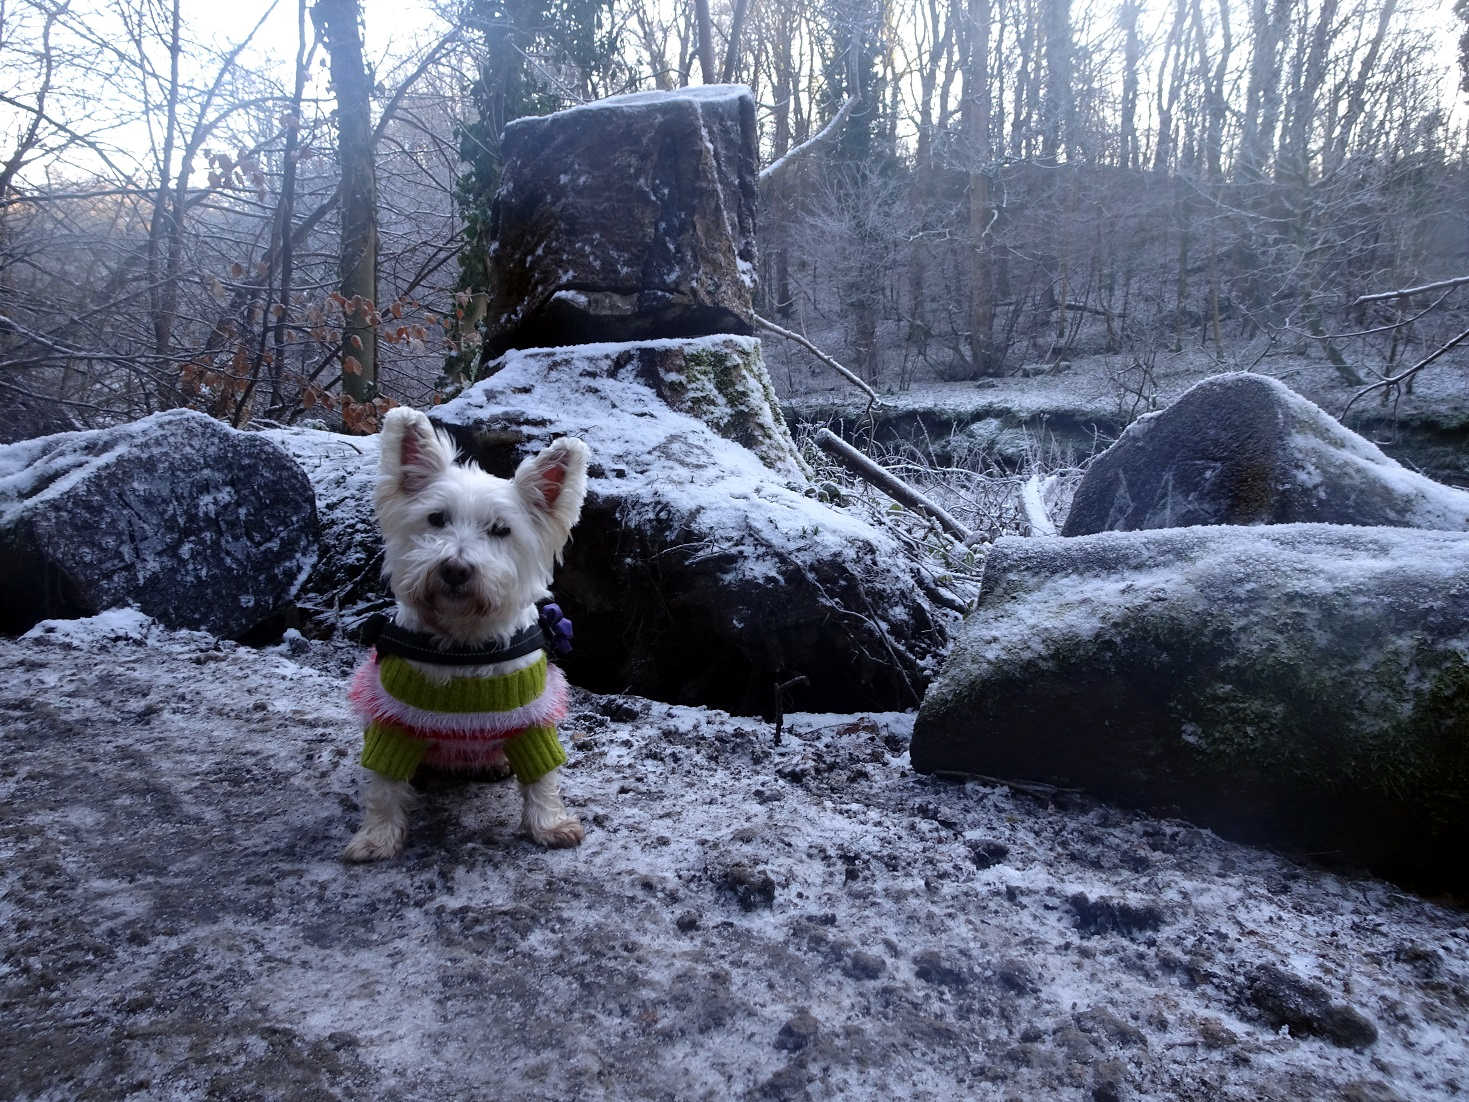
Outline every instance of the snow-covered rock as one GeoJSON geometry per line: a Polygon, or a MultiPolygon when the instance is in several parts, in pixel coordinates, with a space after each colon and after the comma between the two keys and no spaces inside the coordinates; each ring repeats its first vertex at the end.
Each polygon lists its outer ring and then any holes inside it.
{"type": "Polygon", "coordinates": [[[911,750],[915,768],[1072,784],[1121,803],[1171,809],[1237,837],[1341,856],[1414,880],[1465,884],[1469,821],[1469,534],[1312,524],[1253,527],[1203,527],[1044,540],[1001,539],[990,552],[980,598],[920,709],[911,750]]]}
{"type": "Polygon", "coordinates": [[[229,428],[202,413],[176,409],[113,428],[63,433],[0,447],[0,629],[20,632],[43,618],[84,616],[114,607],[131,605],[168,626],[201,629],[223,637],[239,638],[289,604],[314,562],[317,551],[317,518],[312,487],[299,466],[269,440],[229,428]]]}
{"type": "Polygon", "coordinates": [[[1062,535],[1077,536],[1110,530],[1132,530],[1205,525],[1309,522],[1469,530],[1469,493],[1439,484],[1407,469],[1278,380],[1246,371],[1215,376],[1197,384],[1166,409],[1139,419],[1090,466],[1077,491],[1062,535]]]}
{"type": "Polygon", "coordinates": [[[491,472],[507,476],[519,460],[559,435],[578,435],[592,447],[592,466],[586,505],[556,582],[557,593],[576,625],[576,650],[568,667],[577,683],[600,689],[626,688],[661,699],[717,706],[748,714],[772,708],[775,684],[804,675],[786,699],[793,706],[825,709],[911,707],[917,702],[945,639],[945,627],[923,596],[916,568],[896,542],[867,523],[814,501],[799,457],[764,392],[757,342],[747,338],[711,338],[507,352],[490,377],[431,413],[491,472]],[[759,416],[726,417],[727,410],[743,405],[759,416]]]}
{"type": "Polygon", "coordinates": [[[260,435],[277,444],[297,462],[306,473],[314,490],[321,531],[320,553],[296,601],[311,616],[328,616],[340,612],[360,615],[390,603],[390,594],[381,577],[383,546],[374,511],[373,498],[379,463],[378,436],[352,436],[311,428],[291,427],[261,431],[260,435]]]}
{"type": "Polygon", "coordinates": [[[749,88],[731,85],[617,96],[547,116],[515,119],[503,133],[504,168],[491,211],[491,265],[494,275],[485,318],[487,356],[509,348],[754,331],[751,298],[755,272],[756,144],[754,101],[749,88]]]}
{"type": "Polygon", "coordinates": [[[111,617],[71,623],[68,639],[0,640],[0,848],[0,1012],[0,1098],[13,1099],[387,1098],[418,1102],[470,1099],[809,1098],[816,1101],[1127,1098],[1131,1102],[1450,1098],[1469,1080],[1469,932],[1462,910],[1220,840],[1210,832],[1076,799],[1039,800],[997,785],[941,783],[907,768],[908,715],[790,715],[778,745],[767,723],[622,696],[573,695],[564,790],[588,831],[580,849],[547,851],[517,836],[514,786],[456,782],[425,793],[402,857],[365,868],[339,859],[358,818],[360,736],[346,708],[345,678],[305,668],[281,654],[149,629],[133,642],[111,617]]]}

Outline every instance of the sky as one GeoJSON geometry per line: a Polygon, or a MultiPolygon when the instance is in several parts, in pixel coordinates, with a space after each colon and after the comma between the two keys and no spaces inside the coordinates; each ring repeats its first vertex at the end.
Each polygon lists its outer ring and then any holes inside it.
{"type": "MultiPolygon", "coordinates": [[[[413,45],[437,38],[445,25],[427,0],[361,0],[365,19],[367,51],[372,58],[399,56],[412,51],[413,45]]],[[[268,5],[257,0],[240,4],[221,4],[211,0],[186,0],[186,17],[201,30],[214,34],[221,45],[240,39],[268,5]]],[[[1439,0],[1434,20],[1437,61],[1444,71],[1444,103],[1461,116],[1468,103],[1458,89],[1457,39],[1461,25],[1452,14],[1453,0],[1439,0]]],[[[270,53],[287,65],[296,47],[296,0],[279,0],[258,39],[262,54],[270,53]]],[[[1097,0],[1097,6],[1112,6],[1109,0],[1097,0]]],[[[1076,7],[1089,6],[1084,1],[1076,7]]]]}
{"type": "MultiPolygon", "coordinates": [[[[280,84],[288,84],[297,38],[298,0],[246,0],[231,4],[216,0],[183,0],[182,13],[193,35],[222,49],[240,41],[266,12],[270,13],[243,59],[247,66],[271,72],[280,84]]],[[[447,24],[434,12],[434,0],[361,0],[365,15],[367,56],[389,83],[397,65],[443,35],[447,24]]],[[[1457,37],[1460,24],[1451,13],[1452,0],[1437,0],[1436,15],[1432,18],[1436,59],[1443,74],[1442,101],[1452,125],[1462,125],[1469,111],[1469,100],[1458,91],[1457,37]]],[[[126,122],[109,133],[112,143],[124,155],[146,161],[150,142],[145,126],[126,122]]],[[[56,169],[62,178],[88,174],[86,151],[73,151],[74,161],[56,169]]],[[[329,99],[324,58],[319,56],[313,71],[315,82],[308,95],[329,99]]],[[[76,0],[72,10],[105,9],[104,0],[76,0]]],[[[14,130],[20,123],[6,120],[0,108],[0,128],[14,130]]],[[[106,112],[106,96],[95,96],[98,111],[106,112]]],[[[1077,0],[1074,11],[1080,20],[1086,0],[1077,0]]],[[[1091,0],[1097,6],[1112,7],[1112,0],[1091,0]]],[[[39,166],[30,173],[54,171],[48,166],[39,166]]],[[[659,0],[670,5],[681,0],[659,0]]],[[[716,19],[722,5],[716,4],[716,19]]]]}

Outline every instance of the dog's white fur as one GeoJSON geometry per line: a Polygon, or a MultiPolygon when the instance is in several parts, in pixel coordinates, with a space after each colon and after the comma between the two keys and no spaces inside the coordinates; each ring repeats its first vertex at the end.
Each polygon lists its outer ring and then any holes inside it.
{"type": "MultiPolygon", "coordinates": [[[[510,481],[492,476],[472,464],[455,464],[455,444],[419,411],[397,408],[387,413],[380,438],[381,458],[374,503],[385,542],[385,570],[397,601],[395,623],[463,645],[502,643],[537,619],[536,601],[548,596],[552,571],[581,512],[586,490],[587,446],[580,440],[561,437],[537,455],[523,460],[510,481]]],[[[402,850],[415,797],[413,786],[369,772],[363,794],[364,822],[344,851],[347,860],[364,861],[392,857],[402,850]]],[[[528,785],[522,785],[522,828],[535,842],[552,847],[576,846],[584,839],[583,826],[562,802],[556,770],[528,785]]],[[[452,668],[415,663],[427,678],[501,675],[537,661],[538,655],[485,666],[452,668]]]]}

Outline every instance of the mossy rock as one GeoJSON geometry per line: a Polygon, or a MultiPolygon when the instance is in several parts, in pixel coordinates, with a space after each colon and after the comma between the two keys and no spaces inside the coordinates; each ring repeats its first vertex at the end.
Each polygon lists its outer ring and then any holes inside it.
{"type": "MultiPolygon", "coordinates": [[[[719,435],[753,452],[769,470],[803,487],[811,475],[787,427],[764,362],[760,340],[753,337],[725,334],[700,338],[657,340],[591,346],[592,354],[584,361],[605,377],[634,381],[650,388],[669,409],[699,419],[719,435]]],[[[521,353],[548,361],[579,354],[574,350],[546,349],[521,353]]]]}
{"type": "Polygon", "coordinates": [[[672,702],[716,707],[740,714],[768,714],[777,705],[788,711],[892,710],[915,706],[947,642],[947,622],[925,597],[922,568],[890,534],[822,502],[777,410],[756,339],[725,336],[516,350],[498,359],[490,376],[433,411],[433,416],[486,471],[502,476],[558,435],[576,435],[592,449],[586,502],[555,582],[556,597],[576,624],[576,647],[565,667],[573,683],[598,691],[629,691],[672,702]]]}
{"type": "Polygon", "coordinates": [[[1469,532],[1469,493],[1434,481],[1407,469],[1278,380],[1245,371],[1214,376],[1197,384],[1166,409],[1137,420],[1089,468],[1078,488],[1062,534],[1080,536],[1111,530],[1135,530],[1217,524],[1312,523],[1410,527],[1469,532]]]}
{"type": "Polygon", "coordinates": [[[1233,836],[1346,859],[1416,882],[1468,884],[1459,855],[1469,839],[1469,537],[1453,533],[1324,525],[1213,526],[1047,540],[1000,540],[990,552],[981,599],[920,708],[911,752],[916,769],[1032,779],[1083,787],[1106,799],[1178,813],[1233,836]]]}

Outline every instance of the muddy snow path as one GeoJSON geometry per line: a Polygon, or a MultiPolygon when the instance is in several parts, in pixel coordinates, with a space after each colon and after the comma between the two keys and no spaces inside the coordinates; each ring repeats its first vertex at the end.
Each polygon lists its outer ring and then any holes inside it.
{"type": "Polygon", "coordinates": [[[906,762],[910,715],[797,716],[775,746],[769,724],[627,697],[575,696],[566,790],[589,827],[581,849],[546,853],[514,834],[519,800],[511,784],[430,784],[404,856],[376,867],[344,866],[337,856],[357,822],[357,733],[344,707],[342,676],[114,613],[0,644],[0,844],[1,848],[0,1097],[690,1098],[694,1097],[1312,1099],[1441,1098],[1469,1088],[1469,925],[1463,912],[1226,842],[1189,826],[1070,800],[1060,807],[998,787],[915,777],[906,762]]]}

